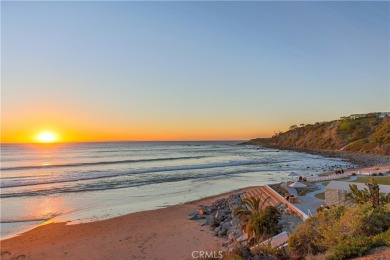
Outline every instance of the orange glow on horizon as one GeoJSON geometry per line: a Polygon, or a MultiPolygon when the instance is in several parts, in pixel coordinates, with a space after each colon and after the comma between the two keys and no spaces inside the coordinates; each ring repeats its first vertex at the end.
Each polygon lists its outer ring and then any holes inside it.
{"type": "Polygon", "coordinates": [[[4,143],[39,143],[43,144],[62,143],[89,142],[104,142],[127,141],[203,141],[234,140],[247,140],[259,137],[269,137],[271,134],[252,131],[241,134],[237,134],[237,131],[227,131],[221,132],[217,129],[213,129],[200,129],[196,131],[181,132],[180,129],[160,129],[166,131],[156,132],[151,129],[140,131],[116,131],[112,129],[107,130],[99,129],[101,131],[86,131],[84,128],[79,131],[42,131],[34,131],[35,134],[27,130],[18,132],[11,135],[3,135],[1,142],[4,143]]]}
{"type": "Polygon", "coordinates": [[[126,120],[119,122],[104,119],[104,123],[93,118],[83,117],[76,115],[71,118],[61,115],[61,119],[54,116],[50,123],[41,118],[32,116],[23,121],[14,119],[10,119],[7,124],[3,124],[2,128],[1,143],[38,143],[42,144],[65,143],[88,142],[142,141],[179,141],[246,140],[259,137],[271,137],[274,129],[268,126],[258,125],[253,126],[248,122],[231,122],[227,120],[217,122],[217,124],[213,122],[182,122],[174,120],[163,122],[146,121],[142,122],[135,122],[130,120],[126,120]],[[52,134],[47,134],[43,135],[44,131],[52,134]]]}
{"type": "Polygon", "coordinates": [[[22,106],[17,107],[2,117],[1,138],[1,143],[36,143],[44,145],[56,143],[97,142],[136,141],[191,141],[224,140],[246,140],[259,137],[272,137],[274,130],[283,130],[294,121],[288,122],[281,121],[274,117],[255,119],[243,116],[233,121],[230,114],[221,115],[217,120],[211,116],[194,116],[190,115],[183,119],[179,116],[174,114],[170,116],[166,115],[159,117],[149,114],[145,115],[137,112],[120,112],[105,110],[101,112],[95,107],[82,107],[62,105],[50,102],[37,103],[32,110],[22,106]],[[37,139],[39,134],[48,131],[56,135],[56,140],[51,143],[45,143],[37,139]]]}

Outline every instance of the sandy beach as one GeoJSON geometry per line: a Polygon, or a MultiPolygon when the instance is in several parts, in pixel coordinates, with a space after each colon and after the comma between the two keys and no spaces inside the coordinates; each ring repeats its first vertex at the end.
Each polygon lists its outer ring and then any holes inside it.
{"type": "Polygon", "coordinates": [[[234,193],[243,192],[251,188],[247,188],[183,204],[155,210],[134,213],[102,221],[72,225],[66,225],[66,223],[53,223],[41,226],[18,236],[1,241],[1,259],[112,259],[191,259],[192,251],[204,251],[217,250],[223,239],[213,236],[211,231],[206,227],[202,227],[198,222],[190,220],[188,214],[194,211],[200,205],[208,205],[219,199],[234,193]]]}

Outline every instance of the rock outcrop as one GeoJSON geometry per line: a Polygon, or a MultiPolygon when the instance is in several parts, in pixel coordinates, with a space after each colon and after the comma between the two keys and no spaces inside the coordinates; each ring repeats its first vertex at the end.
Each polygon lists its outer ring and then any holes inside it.
{"type": "MultiPolygon", "coordinates": [[[[241,204],[241,194],[232,194],[227,198],[219,199],[210,206],[200,205],[198,209],[189,214],[191,220],[194,220],[200,222],[202,226],[208,226],[214,235],[227,240],[221,245],[224,247],[232,250],[238,246],[246,245],[249,236],[244,232],[242,230],[238,220],[233,215],[234,210],[241,204]]],[[[281,212],[281,219],[279,223],[281,230],[290,233],[294,230],[296,226],[303,222],[295,213],[288,209],[287,204],[277,203],[279,204],[274,206],[281,212]]]]}

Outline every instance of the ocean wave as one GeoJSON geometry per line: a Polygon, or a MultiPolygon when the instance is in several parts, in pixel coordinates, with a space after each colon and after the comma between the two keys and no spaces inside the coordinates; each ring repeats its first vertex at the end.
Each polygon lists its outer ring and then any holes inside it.
{"type": "Polygon", "coordinates": [[[31,222],[43,222],[49,220],[50,218],[36,218],[32,219],[21,219],[17,220],[19,219],[13,220],[1,220],[0,223],[3,224],[10,223],[14,223],[31,222]]]}
{"type": "MultiPolygon", "coordinates": [[[[120,180],[100,182],[89,183],[85,184],[81,184],[70,186],[51,188],[45,188],[37,190],[29,190],[18,192],[12,192],[6,193],[2,192],[0,196],[2,198],[18,197],[35,196],[43,196],[61,193],[68,193],[85,192],[107,190],[142,186],[147,185],[164,183],[184,181],[191,180],[199,180],[203,181],[213,179],[217,179],[222,178],[228,176],[241,174],[246,173],[260,172],[264,172],[266,170],[252,169],[246,169],[248,168],[236,170],[223,172],[213,172],[183,175],[172,175],[165,177],[161,178],[161,176],[156,178],[152,176],[146,179],[127,180],[127,181],[120,180]]],[[[277,171],[267,169],[266,171],[268,172],[277,171]]]]}
{"type": "Polygon", "coordinates": [[[116,164],[137,163],[142,162],[146,162],[167,161],[176,160],[197,159],[204,158],[207,156],[189,156],[187,157],[174,157],[156,158],[150,159],[128,160],[106,161],[95,162],[91,162],[75,163],[67,164],[45,165],[36,165],[24,166],[8,167],[0,168],[0,170],[4,171],[5,170],[9,171],[16,170],[37,169],[48,168],[54,168],[73,167],[88,166],[101,165],[116,164]]]}
{"type": "Polygon", "coordinates": [[[119,170],[114,172],[98,171],[68,174],[64,175],[60,175],[56,177],[44,178],[34,178],[34,180],[29,179],[13,181],[14,180],[1,180],[0,188],[9,188],[25,186],[32,186],[37,185],[70,182],[98,179],[107,178],[137,174],[145,174],[163,172],[167,172],[183,170],[196,170],[217,168],[232,167],[244,166],[261,164],[265,164],[270,162],[258,161],[234,161],[219,163],[202,164],[194,165],[184,165],[165,167],[153,167],[145,169],[123,170],[119,170]]]}

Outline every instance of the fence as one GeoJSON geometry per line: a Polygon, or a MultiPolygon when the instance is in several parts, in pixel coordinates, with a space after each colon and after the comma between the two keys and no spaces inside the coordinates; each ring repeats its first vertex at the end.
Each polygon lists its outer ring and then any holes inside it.
{"type": "Polygon", "coordinates": [[[350,176],[349,174],[345,173],[341,174],[336,174],[327,176],[317,177],[307,178],[308,183],[309,182],[313,182],[326,181],[340,179],[345,178],[350,176]]]}
{"type": "Polygon", "coordinates": [[[295,212],[304,222],[309,216],[296,207],[296,206],[289,202],[283,197],[278,193],[270,187],[267,185],[264,186],[267,187],[269,191],[273,193],[273,195],[277,196],[281,202],[287,204],[288,208],[295,212]]]}

